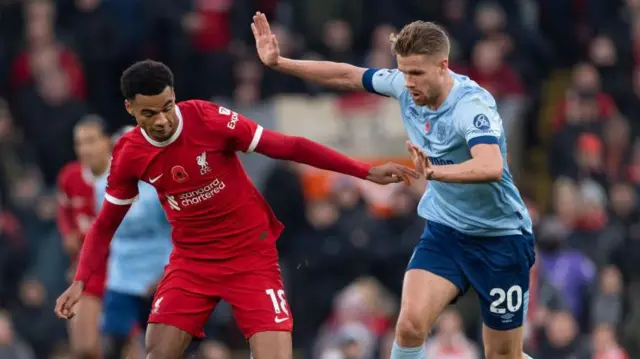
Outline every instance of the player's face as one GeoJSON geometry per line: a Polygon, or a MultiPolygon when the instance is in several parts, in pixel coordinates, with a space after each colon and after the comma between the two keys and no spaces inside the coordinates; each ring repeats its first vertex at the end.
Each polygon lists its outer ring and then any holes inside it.
{"type": "Polygon", "coordinates": [[[175,133],[178,123],[178,118],[175,109],[175,93],[171,87],[167,87],[164,91],[157,95],[147,96],[138,94],[133,101],[125,100],[125,106],[127,110],[136,120],[139,126],[153,139],[160,142],[166,141],[175,133]]]}
{"type": "Polygon", "coordinates": [[[397,55],[398,69],[404,74],[406,86],[410,93],[416,105],[423,106],[435,106],[446,84],[446,75],[448,72],[448,61],[447,57],[437,56],[416,55],[402,56],[397,55]]]}
{"type": "Polygon", "coordinates": [[[108,161],[110,153],[110,142],[109,138],[102,130],[100,126],[91,124],[87,124],[76,128],[74,135],[75,150],[79,160],[83,165],[90,168],[95,172],[100,172],[108,161]]]}

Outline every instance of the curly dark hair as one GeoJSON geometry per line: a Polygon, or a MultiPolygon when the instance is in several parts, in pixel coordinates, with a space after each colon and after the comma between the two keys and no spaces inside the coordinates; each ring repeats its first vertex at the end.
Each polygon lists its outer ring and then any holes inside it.
{"type": "Polygon", "coordinates": [[[143,60],[135,63],[126,69],[123,73],[120,80],[121,87],[121,91],[124,97],[129,100],[133,100],[137,94],[148,96],[157,95],[161,93],[168,87],[174,87],[173,72],[163,63],[151,60],[143,60]]]}

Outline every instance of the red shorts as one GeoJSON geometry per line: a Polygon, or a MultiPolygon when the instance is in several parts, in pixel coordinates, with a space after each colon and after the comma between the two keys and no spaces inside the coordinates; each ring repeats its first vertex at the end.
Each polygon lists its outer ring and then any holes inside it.
{"type": "Polygon", "coordinates": [[[174,326],[199,338],[204,337],[204,328],[217,303],[222,299],[231,305],[235,319],[243,335],[247,339],[258,332],[271,331],[292,331],[293,321],[286,298],[282,281],[275,243],[264,243],[264,246],[248,254],[224,261],[207,262],[185,259],[173,254],[155,294],[152,310],[148,322],[174,326]]]}

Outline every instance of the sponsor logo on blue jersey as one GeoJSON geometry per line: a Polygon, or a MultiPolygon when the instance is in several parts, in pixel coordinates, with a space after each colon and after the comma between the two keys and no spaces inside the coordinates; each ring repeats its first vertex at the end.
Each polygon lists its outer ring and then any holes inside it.
{"type": "Polygon", "coordinates": [[[428,156],[429,160],[433,165],[451,165],[455,163],[451,160],[448,160],[440,158],[432,157],[428,156]]]}

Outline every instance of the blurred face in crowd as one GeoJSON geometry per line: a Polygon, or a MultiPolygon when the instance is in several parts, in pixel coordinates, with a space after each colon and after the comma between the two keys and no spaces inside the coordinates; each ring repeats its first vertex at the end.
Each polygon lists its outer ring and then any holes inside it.
{"type": "Polygon", "coordinates": [[[466,8],[466,4],[464,0],[450,0],[443,3],[444,9],[443,11],[445,18],[452,22],[459,22],[465,20],[466,8]]]}
{"type": "Polygon", "coordinates": [[[502,62],[502,57],[500,49],[495,42],[489,41],[482,41],[476,45],[473,51],[473,65],[480,73],[491,74],[500,69],[502,62]]]}
{"type": "Polygon", "coordinates": [[[615,65],[617,58],[615,46],[611,38],[604,36],[598,36],[592,40],[590,45],[589,54],[592,61],[596,66],[603,67],[607,67],[615,65]]]}
{"type": "Polygon", "coordinates": [[[77,127],[74,134],[75,150],[79,160],[83,165],[91,169],[95,174],[99,174],[105,170],[109,160],[110,154],[110,139],[103,131],[100,125],[89,123],[77,127]]]}
{"type": "Polygon", "coordinates": [[[324,44],[330,49],[335,52],[346,52],[351,49],[352,41],[352,36],[350,27],[347,22],[340,20],[331,20],[326,23],[324,27],[324,44]]]}
{"type": "Polygon", "coordinates": [[[160,94],[154,95],[145,95],[137,94],[133,100],[125,100],[125,105],[126,109],[131,115],[135,117],[137,123],[154,141],[163,142],[169,139],[176,132],[179,122],[175,109],[175,94],[173,88],[168,86],[160,94]]]}
{"type": "Polygon", "coordinates": [[[612,209],[615,215],[619,217],[624,218],[630,216],[636,210],[637,202],[637,195],[635,190],[633,186],[629,184],[615,184],[611,189],[610,193],[610,197],[612,209]]]}
{"type": "Polygon", "coordinates": [[[339,212],[335,205],[331,202],[327,201],[317,201],[309,206],[307,213],[307,217],[310,223],[314,228],[319,230],[326,229],[332,226],[338,220],[339,212]]]}
{"type": "Polygon", "coordinates": [[[372,47],[374,50],[383,51],[387,52],[388,50],[389,39],[391,35],[397,31],[392,25],[383,25],[377,26],[373,33],[372,38],[372,47]]]}
{"type": "Polygon", "coordinates": [[[599,283],[600,290],[605,294],[620,294],[623,290],[623,286],[622,277],[620,272],[615,266],[610,266],[605,268],[601,271],[599,283]]]}
{"type": "Polygon", "coordinates": [[[30,1],[27,6],[27,10],[26,33],[30,46],[35,47],[48,43],[52,41],[54,32],[53,28],[55,11],[51,2],[45,1],[30,1]]]}
{"type": "Polygon", "coordinates": [[[76,0],[75,2],[77,10],[88,12],[95,10],[100,4],[101,0],[76,0]]]}
{"type": "Polygon", "coordinates": [[[572,77],[573,86],[576,91],[581,94],[595,94],[599,91],[600,87],[600,79],[599,75],[597,71],[592,65],[588,64],[580,64],[575,67],[573,72],[572,77]]]}
{"type": "Polygon", "coordinates": [[[495,6],[482,6],[477,12],[475,18],[475,23],[477,27],[482,33],[486,34],[502,30],[505,24],[505,18],[504,14],[501,9],[495,6]]]}
{"type": "Polygon", "coordinates": [[[458,313],[454,311],[446,311],[442,313],[438,320],[438,337],[444,336],[450,338],[459,333],[460,333],[462,326],[462,321],[458,313]]]}
{"type": "Polygon", "coordinates": [[[571,344],[577,333],[577,325],[571,314],[567,312],[559,312],[557,313],[553,313],[547,322],[546,331],[546,335],[551,345],[556,348],[564,348],[571,344]]]}

